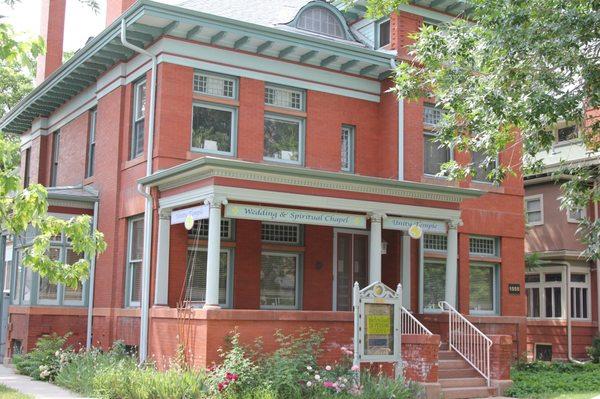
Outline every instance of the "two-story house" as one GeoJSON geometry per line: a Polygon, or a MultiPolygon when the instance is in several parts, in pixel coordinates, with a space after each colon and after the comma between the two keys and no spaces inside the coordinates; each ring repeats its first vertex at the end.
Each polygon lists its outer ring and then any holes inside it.
{"type": "MultiPolygon", "coordinates": [[[[396,59],[407,59],[408,37],[425,23],[441,24],[465,12],[463,1],[417,1],[380,20],[367,19],[362,3],[350,8],[319,0],[185,0],[172,5],[146,0],[108,0],[107,27],[61,66],[62,33],[52,24],[64,15],[64,0],[46,1],[44,36],[49,45],[41,83],[2,119],[0,129],[21,135],[23,180],[47,185],[51,212],[65,216],[88,212],[105,236],[109,249],[95,259],[91,276],[76,290],[54,285],[21,266],[18,258],[31,237],[19,237],[9,249],[12,269],[8,285],[11,292],[8,352],[30,349],[42,333],[73,331],[72,340],[107,347],[117,338],[160,360],[173,354],[182,342],[192,352],[196,364],[205,365],[215,360],[224,335],[236,326],[243,337],[272,337],[274,329],[328,328],[328,342],[352,342],[352,285],[381,281],[391,287],[403,284],[403,305],[431,331],[448,339],[448,314],[440,312],[439,301],[445,301],[486,333],[512,335],[514,357],[526,352],[523,185],[521,176],[511,176],[499,186],[486,181],[485,173],[458,184],[436,176],[441,164],[453,158],[468,163],[478,155],[448,151],[433,141],[441,112],[429,101],[400,101],[390,91],[390,73],[396,59]]],[[[73,259],[67,240],[56,239],[56,257],[73,259]]],[[[499,163],[521,156],[519,146],[500,154],[499,163]]]]}

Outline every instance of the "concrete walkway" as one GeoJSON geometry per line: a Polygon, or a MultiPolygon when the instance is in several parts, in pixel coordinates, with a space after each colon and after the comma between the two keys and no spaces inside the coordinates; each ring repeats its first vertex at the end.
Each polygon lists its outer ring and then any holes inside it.
{"type": "Polygon", "coordinates": [[[0,365],[0,383],[19,391],[24,394],[30,395],[36,399],[56,399],[81,398],[78,396],[69,391],[47,382],[37,381],[27,376],[16,374],[14,370],[11,368],[0,365]]]}

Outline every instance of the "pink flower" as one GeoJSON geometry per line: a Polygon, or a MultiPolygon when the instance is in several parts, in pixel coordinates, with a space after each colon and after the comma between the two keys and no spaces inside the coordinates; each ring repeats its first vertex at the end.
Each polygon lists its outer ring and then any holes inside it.
{"type": "Polygon", "coordinates": [[[360,370],[360,366],[356,365],[354,365],[350,368],[352,369],[350,370],[355,372],[360,370]]]}
{"type": "Polygon", "coordinates": [[[237,381],[238,377],[238,375],[237,374],[228,372],[226,375],[226,379],[232,381],[237,381]]]}
{"type": "Polygon", "coordinates": [[[221,383],[219,383],[218,386],[218,391],[221,392],[226,386],[225,384],[221,383]]]}
{"type": "Polygon", "coordinates": [[[329,388],[335,388],[336,385],[333,382],[329,381],[324,381],[323,384],[324,387],[329,388]]]}

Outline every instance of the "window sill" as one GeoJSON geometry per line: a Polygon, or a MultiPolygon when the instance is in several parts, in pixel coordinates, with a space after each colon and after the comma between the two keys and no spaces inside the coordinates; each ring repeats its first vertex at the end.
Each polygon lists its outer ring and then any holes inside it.
{"type": "Polygon", "coordinates": [[[146,162],[146,155],[143,155],[138,157],[124,162],[124,163],[121,169],[123,170],[131,168],[138,165],[146,162]]]}
{"type": "Polygon", "coordinates": [[[477,189],[489,192],[500,193],[505,193],[505,191],[504,187],[503,187],[491,182],[479,181],[475,180],[471,180],[470,185],[471,188],[477,189]]]}
{"type": "Polygon", "coordinates": [[[303,118],[307,118],[307,113],[304,111],[285,108],[272,106],[268,105],[265,105],[264,110],[265,113],[270,113],[286,115],[303,118]]]}
{"type": "Polygon", "coordinates": [[[488,256],[484,256],[470,255],[469,258],[470,262],[471,261],[486,263],[501,263],[502,261],[501,257],[488,256]]]}
{"type": "Polygon", "coordinates": [[[265,163],[277,165],[282,165],[300,167],[304,167],[304,166],[303,162],[297,162],[281,160],[276,158],[264,158],[263,156],[263,160],[265,163]]]}
{"type": "Polygon", "coordinates": [[[84,177],[83,184],[85,186],[90,185],[94,183],[94,177],[92,174],[92,176],[85,178],[84,177]]]}
{"type": "Polygon", "coordinates": [[[572,145],[579,144],[583,143],[583,140],[580,138],[576,138],[578,139],[574,139],[563,141],[557,142],[553,144],[552,148],[555,149],[563,147],[567,147],[572,145]]]}
{"type": "Polygon", "coordinates": [[[206,95],[202,94],[194,93],[193,96],[193,100],[197,102],[213,103],[231,106],[239,106],[240,104],[238,100],[225,97],[219,97],[206,95]]]}
{"type": "Polygon", "coordinates": [[[448,178],[444,177],[435,176],[435,175],[424,174],[421,178],[421,182],[423,183],[434,184],[442,185],[455,187],[459,187],[459,182],[450,180],[448,178]]]}

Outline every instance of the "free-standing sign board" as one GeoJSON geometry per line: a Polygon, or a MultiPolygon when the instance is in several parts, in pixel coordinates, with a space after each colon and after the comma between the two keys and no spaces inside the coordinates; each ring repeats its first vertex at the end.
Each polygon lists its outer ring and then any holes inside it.
{"type": "Polygon", "coordinates": [[[361,362],[390,362],[395,364],[396,377],[401,374],[401,311],[402,305],[401,300],[402,296],[400,284],[395,291],[380,282],[376,282],[360,290],[358,283],[354,284],[353,299],[353,304],[355,316],[354,325],[354,365],[360,366],[361,362]]]}

